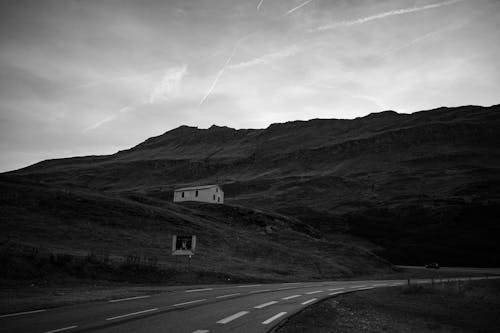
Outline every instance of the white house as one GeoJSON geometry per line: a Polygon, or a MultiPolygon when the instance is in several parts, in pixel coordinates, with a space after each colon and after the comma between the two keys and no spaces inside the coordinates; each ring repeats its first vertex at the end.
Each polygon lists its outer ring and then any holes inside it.
{"type": "Polygon", "coordinates": [[[174,192],[174,202],[193,201],[212,203],[217,203],[222,204],[224,201],[224,193],[218,185],[205,185],[201,186],[189,187],[177,189],[174,192]]]}

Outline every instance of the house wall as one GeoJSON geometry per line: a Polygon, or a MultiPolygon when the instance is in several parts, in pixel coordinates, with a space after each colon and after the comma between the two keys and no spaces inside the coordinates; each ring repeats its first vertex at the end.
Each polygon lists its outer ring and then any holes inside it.
{"type": "Polygon", "coordinates": [[[194,201],[212,203],[224,203],[224,193],[220,190],[216,191],[216,187],[212,188],[209,188],[197,190],[181,191],[174,191],[174,202],[194,201]],[[198,191],[198,196],[196,196],[196,191],[198,191]],[[184,197],[182,197],[182,193],[184,193],[184,197]]]}

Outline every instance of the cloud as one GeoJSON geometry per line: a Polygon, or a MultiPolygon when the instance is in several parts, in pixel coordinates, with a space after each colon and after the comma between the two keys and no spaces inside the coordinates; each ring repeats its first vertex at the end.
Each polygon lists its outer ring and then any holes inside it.
{"type": "Polygon", "coordinates": [[[310,3],[311,2],[313,1],[311,0],[309,0],[297,6],[286,12],[283,16],[285,16],[290,14],[301,8],[306,5],[310,3]]]}
{"type": "Polygon", "coordinates": [[[117,117],[117,114],[113,114],[113,115],[108,116],[92,125],[88,127],[83,130],[83,133],[96,129],[104,124],[109,122],[113,120],[117,117]]]}
{"type": "Polygon", "coordinates": [[[228,66],[228,69],[238,69],[245,68],[257,65],[262,65],[278,59],[288,57],[293,55],[299,52],[299,48],[295,45],[285,49],[281,51],[268,54],[261,56],[251,60],[232,65],[228,66]]]}
{"type": "Polygon", "coordinates": [[[255,34],[256,33],[251,33],[239,39],[234,46],[230,55],[227,59],[222,67],[218,72],[215,77],[211,85],[205,94],[202,98],[199,103],[200,107],[210,95],[228,66],[232,60],[241,42],[250,37],[250,36],[255,34]]]}
{"type": "Polygon", "coordinates": [[[161,80],[153,89],[150,94],[148,101],[148,103],[153,104],[157,103],[166,102],[177,94],[179,85],[186,74],[188,65],[184,64],[184,65],[171,68],[166,71],[161,80]]]}
{"type": "Polygon", "coordinates": [[[432,4],[427,5],[419,7],[413,7],[395,10],[390,11],[377,14],[360,18],[353,20],[336,22],[331,24],[321,26],[311,30],[311,32],[318,31],[323,31],[333,29],[339,27],[346,27],[353,26],[366,23],[372,21],[398,15],[402,15],[417,12],[424,11],[432,9],[450,5],[460,2],[465,0],[451,0],[448,1],[432,4]]]}
{"type": "Polygon", "coordinates": [[[261,5],[263,4],[264,0],[260,0],[260,1],[257,6],[257,10],[260,10],[261,5]]]}

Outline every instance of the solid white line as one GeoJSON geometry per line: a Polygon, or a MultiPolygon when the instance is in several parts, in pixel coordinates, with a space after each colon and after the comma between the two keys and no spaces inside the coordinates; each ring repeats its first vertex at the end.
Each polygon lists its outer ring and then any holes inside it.
{"type": "Polygon", "coordinates": [[[45,332],[46,333],[52,333],[64,331],[72,329],[77,327],[79,326],[74,325],[76,326],[71,326],[58,329],[45,332]]]}
{"type": "Polygon", "coordinates": [[[236,286],[240,288],[244,288],[255,287],[262,286],[261,284],[257,284],[255,285],[246,285],[236,286]]]}
{"type": "Polygon", "coordinates": [[[264,292],[270,291],[270,289],[265,289],[263,290],[258,290],[249,292],[250,294],[264,292]]]}
{"type": "Polygon", "coordinates": [[[197,289],[187,290],[184,292],[189,293],[193,292],[208,291],[213,290],[213,288],[204,288],[202,289],[197,289]]]}
{"type": "Polygon", "coordinates": [[[346,288],[330,288],[332,289],[327,289],[330,291],[342,290],[346,288]]]}
{"type": "Polygon", "coordinates": [[[22,312],[14,313],[2,315],[0,315],[0,318],[15,316],[23,315],[26,314],[30,314],[43,312],[48,311],[45,309],[39,309],[41,310],[37,310],[22,312]]]}
{"type": "Polygon", "coordinates": [[[118,302],[132,300],[146,298],[150,297],[150,295],[146,295],[144,296],[139,296],[127,298],[121,299],[108,300],[110,301],[107,301],[111,303],[118,302]]]}
{"type": "Polygon", "coordinates": [[[278,301],[271,301],[269,302],[255,306],[254,308],[259,309],[272,305],[278,303],[278,301]]]}
{"type": "Polygon", "coordinates": [[[298,287],[284,287],[280,288],[275,289],[277,290],[284,290],[295,289],[298,287]]]}
{"type": "Polygon", "coordinates": [[[291,296],[290,296],[282,298],[282,300],[287,300],[299,297],[302,295],[293,295],[291,296]]]}
{"type": "Polygon", "coordinates": [[[146,313],[158,310],[158,308],[151,308],[153,309],[149,309],[132,313],[127,314],[114,317],[108,318],[105,319],[108,321],[122,318],[139,314],[146,313]]]}
{"type": "Polygon", "coordinates": [[[329,293],[328,295],[330,296],[337,295],[342,293],[344,293],[339,291],[337,292],[329,293]]]}
{"type": "Polygon", "coordinates": [[[279,318],[283,316],[284,314],[285,316],[287,312],[281,312],[277,314],[262,322],[262,324],[266,325],[279,318]]]}
{"type": "Polygon", "coordinates": [[[307,301],[301,303],[302,305],[306,305],[317,300],[317,298],[312,298],[314,299],[311,299],[307,301]]]}
{"type": "Polygon", "coordinates": [[[172,305],[174,306],[180,306],[190,304],[206,301],[206,299],[198,299],[200,300],[196,300],[180,303],[172,305]]]}
{"type": "Polygon", "coordinates": [[[324,292],[322,290],[319,290],[317,291],[308,292],[305,294],[309,295],[324,292]]]}
{"type": "Polygon", "coordinates": [[[360,290],[366,290],[376,288],[374,287],[365,287],[363,288],[359,288],[358,290],[362,291],[360,290]]]}
{"type": "Polygon", "coordinates": [[[366,285],[357,285],[353,286],[350,286],[350,288],[359,288],[366,287],[366,285]]]}
{"type": "Polygon", "coordinates": [[[193,333],[207,333],[211,331],[208,330],[197,330],[195,331],[191,332],[193,333]]]}
{"type": "Polygon", "coordinates": [[[224,298],[234,296],[241,295],[241,293],[233,293],[235,294],[230,294],[218,296],[216,297],[217,299],[222,298],[224,298]]]}
{"type": "Polygon", "coordinates": [[[218,321],[216,322],[220,324],[225,324],[230,322],[236,319],[249,313],[249,311],[242,311],[225,318],[218,321]]]}
{"type": "Polygon", "coordinates": [[[387,286],[387,284],[376,284],[372,286],[375,286],[373,287],[387,286]]]}

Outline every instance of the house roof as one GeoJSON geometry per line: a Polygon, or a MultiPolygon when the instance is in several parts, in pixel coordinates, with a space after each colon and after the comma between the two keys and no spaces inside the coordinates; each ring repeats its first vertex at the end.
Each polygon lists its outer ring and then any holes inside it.
{"type": "Polygon", "coordinates": [[[176,189],[175,188],[175,192],[180,191],[198,190],[207,189],[217,187],[221,188],[217,185],[201,185],[199,186],[188,187],[176,189]]]}

